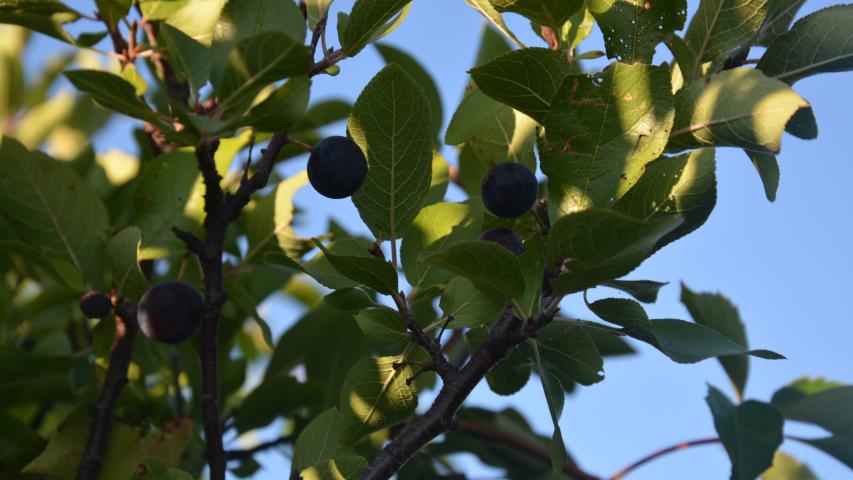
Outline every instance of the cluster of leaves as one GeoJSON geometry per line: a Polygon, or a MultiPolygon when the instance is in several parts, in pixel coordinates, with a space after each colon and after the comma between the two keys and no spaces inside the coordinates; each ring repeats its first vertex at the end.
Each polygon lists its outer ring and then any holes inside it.
{"type": "MultiPolygon", "coordinates": [[[[686,1],[625,0],[465,0],[488,19],[468,88],[444,131],[443,143],[457,147],[454,169],[439,152],[444,121],[440,93],[427,71],[409,54],[383,42],[374,45],[388,65],[376,74],[352,105],[340,100],[310,101],[312,76],[337,74],[339,61],[354,56],[396,28],[411,7],[408,0],[358,0],[350,12],[337,14],[338,49],[327,47],[326,28],[331,1],[199,0],[97,0],[96,18],[53,0],[0,0],[0,22],[18,25],[79,48],[44,65],[36,78],[25,77],[22,62],[28,30],[4,28],[0,57],[0,241],[0,371],[1,479],[27,474],[72,478],[90,435],[91,406],[103,386],[116,330],[116,319],[87,320],[74,307],[81,293],[95,289],[135,303],[152,283],[179,278],[200,288],[212,280],[171,229],[203,235],[209,214],[199,146],[219,142],[212,161],[222,190],[234,195],[253,168],[252,146],[285,133],[289,141],[273,161],[289,161],[317,142],[322,128],[340,121],[368,158],[368,180],[352,200],[372,237],[354,236],[332,221],[323,239],[303,239],[294,231],[294,195],[308,183],[304,172],[283,179],[274,172],[267,188],[253,198],[222,240],[226,302],[218,322],[220,418],[228,435],[249,433],[284,419],[281,444],[292,440],[292,470],[304,479],[345,479],[378,474],[369,461],[397,454],[382,447],[415,424],[420,392],[460,392],[459,372],[498,343],[504,348],[482,373],[493,392],[511,396],[535,376],[541,383],[555,428],[550,438],[536,434],[518,412],[449,408],[437,400],[425,413],[455,417],[460,427],[400,458],[399,478],[438,478],[455,475],[444,458],[459,452],[473,453],[511,478],[589,478],[569,456],[558,425],[567,392],[603,381],[604,357],[634,353],[630,341],[645,342],[680,364],[717,357],[733,383],[737,404],[713,387],[707,397],[717,433],[732,460],[732,479],[753,479],[773,465],[785,419],[810,422],[832,433],[825,439],[801,439],[853,467],[853,429],[843,407],[853,400],[851,387],[805,378],[778,391],[770,402],[742,401],[751,356],[776,360],[778,353],[749,347],[737,310],[723,296],[681,291],[693,321],[649,318],[642,304],[654,302],[663,283],[622,278],[661,248],[699,228],[716,205],[715,147],[743,148],[761,176],[768,199],[775,199],[782,132],[815,139],[818,128],[809,104],[790,87],[809,75],[853,69],[853,6],[833,6],[792,23],[803,1],[703,0],[685,32],[686,1]],[[515,220],[489,215],[478,196],[485,171],[502,162],[521,162],[546,177],[539,206],[515,220]],[[142,121],[133,138],[138,156],[117,150],[98,155],[88,140],[117,113],[142,121]],[[286,293],[306,306],[306,314],[276,340],[257,306],[276,293],[286,293]],[[628,294],[586,302],[596,321],[555,316],[560,300],[598,285],[628,294]],[[548,48],[524,46],[502,20],[504,11],[527,17],[548,48]],[[482,231],[497,226],[512,228],[524,241],[523,255],[477,238],[482,231]],[[604,34],[606,52],[576,52],[596,22],[604,34]],[[615,60],[600,72],[584,73],[578,61],[604,55],[615,60]],[[768,47],[753,69],[742,65],[755,44],[768,47]],[[451,180],[469,196],[462,202],[444,201],[451,180]],[[665,43],[675,59],[653,65],[654,52],[665,43]],[[66,27],[80,21],[99,30],[72,36],[66,27]],[[260,383],[250,389],[249,367],[264,369],[260,383]],[[62,74],[79,92],[56,88],[62,74]],[[379,248],[388,241],[390,262],[379,248]]],[[[205,464],[203,435],[201,339],[170,347],[139,338],[119,402],[100,478],[196,478],[205,464]]],[[[228,452],[232,473],[247,478],[261,467],[249,453],[228,452]]],[[[780,456],[766,478],[791,478],[797,462],[780,456]]]]}

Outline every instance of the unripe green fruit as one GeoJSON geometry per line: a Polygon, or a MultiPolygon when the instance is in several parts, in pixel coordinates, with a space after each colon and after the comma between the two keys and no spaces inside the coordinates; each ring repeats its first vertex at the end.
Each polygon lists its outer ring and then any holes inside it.
{"type": "Polygon", "coordinates": [[[524,251],[521,238],[516,233],[510,229],[502,227],[496,227],[485,231],[479,237],[480,240],[492,242],[497,244],[506,248],[516,255],[522,255],[524,251]]]}
{"type": "Polygon", "coordinates": [[[204,305],[200,293],[192,286],[186,283],[177,281],[166,281],[153,286],[143,295],[138,305],[137,318],[140,328],[146,336],[153,340],[170,344],[176,344],[190,339],[198,330],[202,322],[204,305]]]}
{"type": "Polygon", "coordinates": [[[307,166],[307,174],[312,187],[323,196],[336,199],[348,197],[356,193],[366,179],[368,168],[367,161],[364,154],[358,145],[350,139],[342,136],[333,136],[324,139],[315,146],[310,155],[307,166]]]}
{"type": "Polygon", "coordinates": [[[109,297],[97,291],[90,291],[82,296],[79,301],[79,306],[83,314],[88,318],[92,319],[99,318],[103,318],[111,312],[113,307],[109,297]]]}
{"type": "Polygon", "coordinates": [[[538,182],[535,176],[528,167],[520,163],[509,162],[496,165],[489,170],[483,179],[481,187],[481,197],[487,209],[494,215],[504,218],[516,218],[531,209],[538,197],[538,182]]]}

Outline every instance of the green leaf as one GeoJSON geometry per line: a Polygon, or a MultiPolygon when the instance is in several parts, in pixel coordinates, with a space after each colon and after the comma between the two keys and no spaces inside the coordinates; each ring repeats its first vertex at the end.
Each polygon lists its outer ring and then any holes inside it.
{"type": "Polygon", "coordinates": [[[389,263],[374,257],[366,257],[339,255],[335,254],[324,246],[319,241],[314,240],[318,247],[322,250],[332,267],[346,277],[386,295],[396,293],[398,289],[398,278],[396,269],[389,263]]]}
{"type": "Polygon", "coordinates": [[[682,29],[686,20],[687,6],[686,0],[662,1],[630,0],[588,0],[587,6],[603,31],[608,56],[626,64],[641,63],[651,63],[657,45],[675,32],[682,29]]]}
{"type": "Polygon", "coordinates": [[[737,0],[701,0],[698,10],[691,21],[685,36],[686,42],[697,60],[692,72],[683,72],[685,79],[697,79],[701,74],[702,64],[706,62],[720,62],[738,48],[752,44],[767,15],[768,0],[744,2],[737,0]]]}
{"type": "Polygon", "coordinates": [[[771,43],[756,66],[768,76],[792,85],[799,80],[815,74],[853,70],[853,17],[853,5],[836,5],[813,13],[796,22],[789,32],[782,34],[771,43]]]}
{"type": "Polygon", "coordinates": [[[645,171],[638,181],[614,206],[616,210],[631,216],[646,220],[662,220],[677,215],[683,218],[683,223],[660,240],[655,248],[658,249],[694,231],[707,220],[716,203],[716,166],[713,148],[702,148],[677,157],[663,156],[646,165],[645,171]]]}
{"type": "Polygon", "coordinates": [[[404,51],[387,44],[375,44],[377,49],[385,62],[389,64],[394,63],[401,67],[420,87],[423,91],[428,102],[432,121],[431,120],[433,134],[437,135],[441,129],[443,120],[443,110],[441,98],[439,91],[432,77],[416,59],[404,51]]]}
{"type": "Polygon", "coordinates": [[[405,7],[410,4],[410,0],[357,0],[354,5],[346,22],[345,28],[340,38],[342,49],[345,55],[351,57],[357,54],[369,43],[374,40],[377,34],[383,34],[387,29],[386,24],[390,21],[405,7]]]}
{"type": "Polygon", "coordinates": [[[103,262],[103,245],[109,224],[106,209],[100,198],[91,186],[60,163],[39,152],[30,152],[19,143],[11,138],[3,137],[0,148],[0,213],[22,239],[49,255],[66,261],[74,267],[91,287],[97,287],[101,281],[103,262]]]}
{"type": "Polygon", "coordinates": [[[449,281],[443,292],[439,305],[445,318],[454,317],[447,327],[454,328],[474,328],[489,323],[497,318],[505,310],[505,303],[483,292],[466,278],[461,276],[456,276],[449,281]]]}
{"type": "Polygon", "coordinates": [[[772,467],[764,472],[760,479],[765,480],[819,480],[807,465],[799,463],[795,458],[781,451],[777,451],[774,456],[772,467]]]}
{"type": "MultiPolygon", "coordinates": [[[[358,286],[360,283],[352,280],[346,276],[338,272],[330,262],[328,256],[322,251],[304,265],[304,271],[326,287],[333,289],[338,289],[358,286]]],[[[372,247],[372,242],[362,238],[346,238],[330,243],[325,247],[335,255],[354,256],[368,258],[368,249],[372,247]]]]}
{"type": "Polygon", "coordinates": [[[117,287],[117,291],[132,301],[138,301],[147,289],[149,285],[139,266],[140,251],[142,243],[141,230],[136,227],[127,227],[110,239],[106,244],[105,253],[106,262],[112,274],[113,281],[117,287]]]}
{"type": "MultiPolygon", "coordinates": [[[[498,395],[507,396],[515,394],[527,384],[531,375],[531,363],[517,348],[513,348],[500,360],[494,366],[485,376],[490,389],[498,395]]],[[[472,328],[465,332],[465,338],[468,345],[469,351],[475,351],[488,337],[489,333],[486,328],[472,328]]]]}
{"type": "Polygon", "coordinates": [[[98,16],[108,24],[114,27],[118,25],[120,21],[128,15],[133,0],[96,0],[95,3],[98,10],[98,16]]]}
{"type": "Polygon", "coordinates": [[[412,288],[425,289],[431,286],[446,282],[452,278],[452,274],[421,260],[421,256],[439,252],[459,242],[476,239],[482,227],[482,208],[476,203],[438,203],[424,207],[406,229],[400,252],[403,271],[412,288]]]}
{"type": "Polygon", "coordinates": [[[197,41],[180,30],[167,23],[162,23],[159,28],[158,35],[159,48],[166,56],[180,78],[185,79],[197,98],[200,90],[208,81],[212,63],[211,52],[207,46],[197,41]]]}
{"type": "Polygon", "coordinates": [[[0,5],[0,23],[15,24],[71,44],[75,43],[73,39],[64,29],[62,25],[74,22],[80,18],[81,14],[75,10],[56,0],[4,0],[0,5]]]}
{"type": "Polygon", "coordinates": [[[718,390],[710,386],[706,400],[714,417],[715,428],[720,436],[732,463],[731,480],[752,480],[770,467],[773,461],[775,451],[782,444],[784,419],[776,408],[766,403],[750,400],[736,406],[718,390]]]}
{"type": "MultiPolygon", "coordinates": [[[[502,33],[516,45],[520,48],[525,48],[524,44],[515,36],[505,23],[501,14],[494,7],[490,2],[490,0],[465,0],[468,5],[477,10],[499,31],[502,33]]],[[[484,60],[480,56],[478,56],[478,60],[484,60]]],[[[478,61],[477,64],[481,64],[483,62],[478,61]]]]}
{"type": "Polygon", "coordinates": [[[442,202],[447,192],[450,181],[450,170],[448,161],[437,151],[433,151],[433,155],[430,188],[425,198],[424,205],[430,205],[442,202]]]}
{"type": "Polygon", "coordinates": [[[524,292],[524,282],[520,263],[517,257],[507,249],[490,242],[476,240],[457,243],[437,254],[428,257],[427,261],[440,267],[468,278],[474,285],[485,293],[502,300],[519,299],[524,292]]]}
{"type": "Polygon", "coordinates": [[[563,468],[568,460],[568,455],[559,425],[559,421],[563,410],[565,398],[565,392],[558,378],[551,373],[548,369],[544,368],[537,341],[530,342],[530,344],[535,360],[536,367],[540,378],[554,429],[550,446],[550,454],[551,464],[553,472],[560,472],[563,468]]]}
{"type": "Polygon", "coordinates": [[[262,383],[251,391],[236,410],[234,425],[239,432],[244,432],[268,426],[280,416],[284,416],[300,408],[315,406],[320,399],[322,391],[317,382],[313,381],[302,383],[290,376],[284,375],[280,375],[264,379],[262,383]]]}
{"type": "MultiPolygon", "coordinates": [[[[22,421],[4,412],[0,416],[0,429],[5,433],[0,439],[0,459],[4,464],[4,471],[9,472],[13,475],[44,450],[46,442],[42,437],[33,431],[22,421]]],[[[11,476],[4,475],[2,478],[11,480],[11,476]]]]}
{"type": "Polygon", "coordinates": [[[547,370],[558,377],[563,385],[567,386],[575,382],[585,385],[590,385],[603,381],[603,360],[587,330],[582,325],[555,323],[540,330],[536,340],[543,364],[547,370]]]}
{"type": "Polygon", "coordinates": [[[4,346],[0,346],[0,405],[9,406],[21,404],[60,400],[73,398],[71,379],[69,372],[74,359],[69,356],[45,356],[30,354],[16,348],[4,346]]]}
{"type": "Polygon", "coordinates": [[[301,471],[299,476],[304,480],[356,480],[364,470],[366,470],[368,465],[366,460],[358,455],[350,454],[346,454],[332,458],[301,471]]]}
{"type": "Polygon", "coordinates": [[[144,16],[151,20],[164,21],[200,43],[204,45],[210,45],[212,38],[212,33],[227,0],[139,0],[139,6],[144,16]]]}
{"type": "Polygon", "coordinates": [[[542,288],[545,269],[545,241],[542,235],[537,233],[528,238],[523,245],[524,250],[523,254],[519,256],[519,259],[524,277],[525,288],[524,293],[521,298],[517,299],[519,305],[526,316],[533,316],[538,310],[540,305],[542,288]]]}
{"type": "Polygon", "coordinates": [[[182,251],[185,245],[170,231],[172,224],[190,232],[198,225],[188,214],[190,195],[199,179],[195,157],[192,153],[184,151],[176,151],[159,156],[148,164],[142,172],[136,191],[133,223],[139,227],[142,233],[142,242],[141,258],[146,259],[158,258],[182,251]]]}
{"type": "Polygon", "coordinates": [[[853,416],[850,415],[849,406],[853,400],[853,386],[842,386],[828,382],[803,378],[774,393],[771,403],[782,411],[783,415],[788,419],[815,424],[832,433],[853,439],[853,416]]]}
{"type": "Polygon", "coordinates": [[[809,140],[817,138],[818,134],[818,129],[817,122],[812,107],[807,107],[797,110],[787,123],[785,127],[786,132],[803,139],[809,140]]]}
{"type": "Polygon", "coordinates": [[[267,31],[250,36],[238,42],[228,53],[227,60],[217,91],[220,98],[219,108],[224,109],[232,107],[236,104],[250,99],[268,84],[288,77],[307,74],[311,64],[310,49],[295,41],[285,33],[273,31],[267,31]]]}
{"type": "Polygon", "coordinates": [[[648,303],[652,303],[656,302],[658,295],[660,289],[669,283],[665,282],[659,282],[647,280],[612,280],[614,281],[604,282],[602,285],[617,289],[627,293],[640,302],[648,303]]]}
{"type": "Polygon", "coordinates": [[[320,21],[328,16],[329,8],[333,1],[334,0],[305,0],[303,3],[305,4],[308,12],[309,29],[314,30],[320,21]]]}
{"type": "Polygon", "coordinates": [[[355,319],[365,336],[367,338],[380,345],[393,345],[408,341],[407,325],[406,321],[397,311],[387,307],[381,306],[364,310],[355,315],[355,319]]]}
{"type": "Polygon", "coordinates": [[[631,335],[637,338],[642,338],[650,340],[654,343],[654,335],[651,333],[652,325],[644,308],[638,303],[630,299],[618,298],[606,298],[588,304],[589,309],[600,318],[608,322],[621,326],[631,335]]]}
{"type": "Polygon", "coordinates": [[[549,237],[549,263],[562,261],[566,271],[552,281],[553,288],[560,293],[576,292],[628,274],[654,252],[655,245],[665,235],[680,225],[682,219],[677,216],[646,222],[611,211],[594,209],[580,211],[560,218],[552,227],[549,237]]]}
{"type": "Polygon", "coordinates": [[[169,131],[171,127],[167,120],[151,109],[144,101],[137,97],[135,87],[130,83],[121,77],[104,71],[92,70],[72,70],[63,72],[65,76],[77,89],[90,95],[101,107],[132,117],[153,123],[164,130],[169,131]]]}
{"type": "Polygon", "coordinates": [[[225,282],[225,289],[228,295],[228,299],[236,304],[238,308],[253,319],[262,333],[263,338],[267,346],[271,349],[275,346],[270,328],[268,324],[259,314],[256,308],[256,301],[243,285],[238,282],[236,278],[233,277],[225,282]]]}
{"type": "Polygon", "coordinates": [[[762,182],[767,199],[771,202],[775,201],[780,177],[780,172],[778,162],[775,156],[770,154],[750,151],[745,152],[758,173],[762,182]]]}
{"type": "Polygon", "coordinates": [[[346,288],[331,292],[323,298],[325,302],[338,310],[347,311],[356,311],[375,306],[375,302],[362,290],[355,288],[346,288]]]}
{"type": "Polygon", "coordinates": [[[759,33],[758,44],[766,47],[770,45],[774,40],[788,31],[791,24],[802,6],[806,0],[769,0],[768,12],[759,33]]]}
{"type": "Polygon", "coordinates": [[[704,146],[733,146],[764,153],[778,153],[781,146],[781,135],[788,121],[797,110],[810,107],[808,103],[783,82],[767,77],[759,71],[748,68],[737,68],[709,76],[705,81],[693,83],[682,89],[676,97],[676,115],[672,133],[667,148],[671,150],[679,150],[704,146]]]}
{"type": "Polygon", "coordinates": [[[450,123],[445,133],[445,143],[449,145],[456,145],[464,143],[484,128],[484,123],[497,116],[507,108],[478,89],[474,89],[465,96],[451,118],[450,123]]]}
{"type": "Polygon", "coordinates": [[[542,25],[548,26],[556,31],[576,12],[584,6],[583,0],[490,0],[492,5],[500,12],[512,12],[523,16],[542,25]]]}
{"type": "Polygon", "coordinates": [[[345,445],[351,445],[364,436],[376,431],[404,421],[415,412],[417,405],[417,390],[414,384],[406,381],[414,375],[409,365],[400,365],[406,358],[399,356],[392,357],[364,358],[353,366],[347,374],[342,385],[338,407],[342,417],[341,424],[341,439],[345,445]]]}
{"type": "Polygon", "coordinates": [[[560,54],[552,50],[537,47],[513,51],[496,58],[488,63],[474,68],[469,72],[481,91],[496,100],[524,113],[541,123],[551,108],[552,100],[566,77],[577,72],[575,67],[567,62],[560,54]]]}
{"type": "Polygon", "coordinates": [[[339,438],[341,417],[336,408],[330,408],[317,416],[304,428],[295,443],[293,457],[293,469],[300,471],[327,460],[347,451],[346,447],[341,444],[339,438]]]}
{"type": "Polygon", "coordinates": [[[542,171],[549,177],[549,192],[553,209],[561,214],[592,207],[609,207],[639,179],[646,164],[659,157],[665,147],[674,116],[669,68],[643,65],[627,65],[615,63],[594,78],[585,75],[567,77],[551,104],[552,108],[544,122],[546,137],[540,148],[542,171]]]}
{"type": "Polygon", "coordinates": [[[278,183],[273,192],[257,200],[255,206],[246,216],[246,233],[249,246],[242,263],[248,263],[260,255],[275,251],[283,252],[291,258],[300,258],[311,246],[308,241],[300,238],[292,228],[294,211],[293,199],[297,192],[309,182],[306,171],[302,171],[278,183]]]}
{"type": "MultiPolygon", "coordinates": [[[[369,168],[366,181],[359,191],[352,197],[361,217],[378,240],[396,239],[416,216],[429,189],[432,163],[432,135],[429,124],[430,114],[424,92],[401,67],[392,64],[385,67],[371,80],[358,97],[348,120],[348,131],[367,157],[369,168]]],[[[385,0],[360,1],[356,6],[367,3],[374,5],[383,4],[385,0]]]]}
{"type": "MultiPolygon", "coordinates": [[[[160,428],[155,425],[143,424],[141,429],[122,422],[113,422],[109,445],[103,456],[101,472],[102,478],[118,479],[123,478],[132,478],[139,465],[149,458],[155,459],[166,468],[177,467],[186,448],[193,430],[193,423],[185,418],[178,418],[160,428]]],[[[25,467],[22,473],[35,474],[44,474],[60,480],[70,480],[74,478],[79,462],[83,455],[91,425],[91,414],[87,405],[79,405],[63,422],[50,440],[47,447],[38,457],[25,467]]]]}
{"type": "Polygon", "coordinates": [[[830,437],[818,439],[801,439],[800,441],[819,449],[832,456],[844,464],[849,468],[853,469],[853,440],[849,437],[839,436],[835,435],[830,437]]]}
{"type": "MultiPolygon", "coordinates": [[[[727,298],[720,294],[704,293],[694,293],[682,282],[681,287],[681,300],[696,323],[711,328],[744,348],[748,347],[745,327],[736,308],[727,298]]],[[[721,364],[732,382],[737,394],[738,398],[742,398],[748,377],[749,367],[749,360],[747,356],[719,357],[721,364]]]]}
{"type": "Polygon", "coordinates": [[[768,350],[748,350],[712,329],[705,326],[681,320],[669,319],[651,320],[652,332],[656,340],[653,345],[675,362],[682,363],[693,363],[713,357],[736,355],[750,355],[771,360],[785,359],[782,355],[768,350]]]}

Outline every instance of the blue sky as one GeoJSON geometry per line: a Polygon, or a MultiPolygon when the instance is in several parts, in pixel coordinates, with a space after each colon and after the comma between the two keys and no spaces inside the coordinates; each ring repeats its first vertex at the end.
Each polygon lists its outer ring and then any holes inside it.
{"type": "MultiPolygon", "coordinates": [[[[805,141],[786,135],[779,160],[782,174],[777,202],[768,203],[758,177],[742,150],[717,149],[719,203],[706,224],[698,231],[659,252],[628,277],[670,282],[655,305],[647,307],[652,318],[689,318],[678,298],[680,280],[696,291],[721,291],[739,307],[752,347],[773,349],[789,357],[784,362],[753,359],[746,397],[767,401],[776,389],[805,374],[853,383],[853,351],[848,347],[853,334],[853,313],[847,295],[853,294],[853,210],[846,190],[853,176],[849,139],[851,133],[848,113],[853,105],[853,73],[820,75],[800,81],[794,88],[812,104],[821,130],[817,140],[805,141]]],[[[714,359],[694,365],[677,365],[655,350],[637,344],[639,355],[606,361],[606,380],[568,398],[560,426],[571,452],[586,470],[607,476],[652,451],[685,440],[716,435],[704,398],[709,383],[733,395],[720,365],[714,359]]],[[[462,0],[416,0],[406,21],[385,40],[415,55],[436,78],[445,106],[444,126],[460,100],[477,47],[483,19],[462,0]]],[[[672,454],[635,472],[629,478],[636,480],[679,479],[716,480],[728,477],[729,462],[721,446],[708,446],[672,454]]],[[[352,100],[383,64],[375,49],[370,48],[342,63],[338,77],[316,77],[311,100],[338,96],[352,100]]],[[[298,232],[306,235],[319,234],[331,215],[354,231],[367,232],[349,200],[330,201],[305,188],[294,198],[297,205],[311,208],[298,232]]],[[[540,385],[533,380],[518,395],[500,398],[483,385],[473,393],[468,404],[497,408],[511,405],[523,411],[538,431],[550,433],[551,426],[540,385]]],[[[782,449],[807,462],[823,480],[853,479],[853,474],[839,462],[807,446],[786,442],[782,449]]],[[[266,316],[278,335],[301,311],[294,302],[277,298],[265,307],[266,316]]],[[[126,133],[131,121],[117,121],[94,140],[98,152],[113,147],[129,149],[126,133]]],[[[288,462],[275,453],[259,458],[267,469],[257,479],[283,478],[288,462]]],[[[506,15],[509,25],[527,45],[542,45],[523,18],[506,15]]],[[[26,56],[30,67],[56,50],[58,43],[41,37],[26,56]]],[[[592,318],[578,297],[563,302],[565,312],[583,318],[592,318]]],[[[464,458],[459,464],[475,476],[495,476],[464,458]]],[[[604,50],[600,32],[596,29],[582,48],[604,50]]],[[[831,5],[829,0],[809,0],[803,14],[831,5]]],[[[814,428],[788,424],[786,433],[819,434],[814,428]]],[[[304,159],[287,163],[284,172],[291,173],[304,168],[304,159]]],[[[336,0],[333,9],[348,11],[354,0],[336,0]]],[[[73,1],[71,5],[91,13],[93,2],[73,1]]],[[[591,291],[591,298],[600,298],[613,292],[602,289],[591,291]]],[[[328,129],[327,134],[344,134],[344,124],[328,129]]],[[[448,147],[443,152],[452,163],[456,160],[455,151],[448,147]]],[[[691,14],[699,2],[690,0],[691,14]]]]}

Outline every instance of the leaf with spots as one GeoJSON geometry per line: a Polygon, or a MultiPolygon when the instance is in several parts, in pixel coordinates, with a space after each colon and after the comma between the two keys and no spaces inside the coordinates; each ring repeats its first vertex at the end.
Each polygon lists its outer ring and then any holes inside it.
{"type": "Polygon", "coordinates": [[[603,31],[608,58],[617,58],[620,62],[629,64],[638,63],[651,63],[654,55],[656,46],[676,31],[683,28],[686,18],[687,4],[686,0],[587,0],[587,6],[603,31]]]}
{"type": "Polygon", "coordinates": [[[378,240],[397,239],[419,212],[430,186],[432,161],[432,133],[428,103],[422,90],[401,67],[392,64],[385,67],[370,81],[359,96],[351,112],[348,123],[349,133],[367,157],[369,169],[365,183],[353,197],[353,201],[360,215],[378,240]]]}
{"type": "Polygon", "coordinates": [[[674,157],[662,156],[647,165],[643,174],[638,181],[614,206],[615,210],[643,220],[660,220],[675,216],[680,216],[684,220],[680,226],[660,239],[655,247],[658,249],[690,233],[700,227],[706,221],[716,204],[716,171],[715,152],[713,148],[702,148],[686,154],[674,157]]]}
{"type": "Polygon", "coordinates": [[[413,376],[413,370],[407,365],[400,365],[406,358],[401,356],[365,358],[355,364],[346,375],[341,389],[338,407],[341,415],[341,430],[340,437],[344,445],[351,445],[368,434],[404,421],[416,411],[418,397],[414,381],[410,384],[406,381],[413,376]]]}
{"type": "Polygon", "coordinates": [[[669,68],[615,63],[596,77],[574,76],[566,78],[555,98],[544,122],[546,137],[540,144],[541,169],[549,178],[550,203],[553,210],[562,214],[593,207],[606,208],[624,194],[642,175],[644,167],[663,152],[674,117],[669,68]]]}

